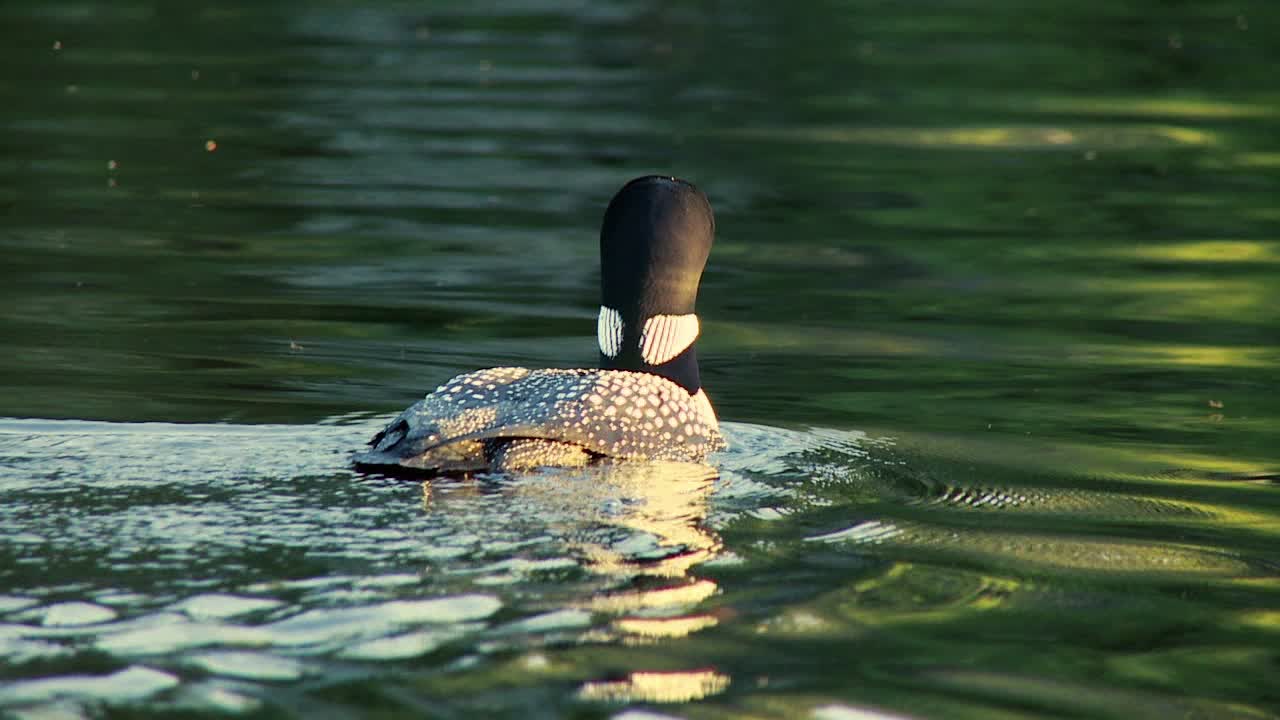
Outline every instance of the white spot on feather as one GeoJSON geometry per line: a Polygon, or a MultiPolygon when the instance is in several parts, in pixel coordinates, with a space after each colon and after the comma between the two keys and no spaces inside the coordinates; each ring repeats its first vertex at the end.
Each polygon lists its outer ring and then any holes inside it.
{"type": "Polygon", "coordinates": [[[712,427],[718,427],[718,420],[709,400],[704,390],[700,389],[698,393],[693,396],[693,401],[695,406],[699,411],[704,421],[712,427]]]}

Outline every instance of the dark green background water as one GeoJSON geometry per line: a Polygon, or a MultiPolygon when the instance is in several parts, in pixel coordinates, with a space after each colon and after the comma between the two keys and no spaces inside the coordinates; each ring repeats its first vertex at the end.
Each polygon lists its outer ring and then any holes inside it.
{"type": "Polygon", "coordinates": [[[734,2],[264,3],[16,2],[0,6],[0,417],[0,540],[0,711],[20,717],[227,714],[357,717],[762,717],[849,720],[867,712],[918,717],[1276,717],[1280,688],[1280,318],[1280,13],[1271,2],[734,2]],[[703,186],[718,211],[718,239],[699,299],[704,379],[731,441],[717,479],[684,467],[419,484],[356,477],[346,458],[390,414],[457,372],[500,364],[580,366],[595,362],[596,226],[608,197],[629,177],[675,173],[703,186]]]}

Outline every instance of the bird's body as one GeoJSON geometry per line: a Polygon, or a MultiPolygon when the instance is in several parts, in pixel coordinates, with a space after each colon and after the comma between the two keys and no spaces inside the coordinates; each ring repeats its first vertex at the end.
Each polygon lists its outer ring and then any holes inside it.
{"type": "Polygon", "coordinates": [[[651,374],[618,370],[533,370],[511,367],[482,370],[455,377],[409,408],[374,439],[373,448],[357,459],[363,464],[396,464],[409,469],[455,472],[488,469],[513,470],[544,466],[581,466],[597,459],[699,461],[724,445],[713,416],[708,417],[683,388],[668,380],[651,374]]]}
{"type": "Polygon", "coordinates": [[[545,466],[574,467],[601,460],[668,460],[698,462],[725,445],[714,412],[701,387],[694,347],[699,328],[693,305],[714,230],[710,207],[702,193],[685,181],[651,176],[629,182],[610,202],[601,234],[602,302],[597,327],[601,369],[531,369],[502,366],[455,376],[402,413],[370,441],[371,449],[354,456],[357,466],[425,473],[523,470],[545,466]]]}

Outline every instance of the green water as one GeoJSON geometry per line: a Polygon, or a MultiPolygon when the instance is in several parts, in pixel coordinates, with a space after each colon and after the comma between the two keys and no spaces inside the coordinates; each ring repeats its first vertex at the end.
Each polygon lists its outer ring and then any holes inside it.
{"type": "Polygon", "coordinates": [[[736,2],[260,3],[16,2],[0,7],[0,456],[0,713],[21,717],[432,717],[803,718],[1278,717],[1280,688],[1280,281],[1280,16],[1270,2],[736,2]],[[700,295],[702,375],[732,448],[714,459],[719,474],[670,465],[420,484],[357,476],[346,459],[393,413],[455,373],[492,365],[583,366],[595,363],[596,234],[604,203],[626,179],[651,172],[680,174],[706,189],[717,211],[718,237],[700,295]]]}

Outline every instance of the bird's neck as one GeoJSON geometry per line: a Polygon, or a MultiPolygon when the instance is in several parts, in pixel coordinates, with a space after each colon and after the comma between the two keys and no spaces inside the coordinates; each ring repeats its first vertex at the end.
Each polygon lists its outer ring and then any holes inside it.
{"type": "Polygon", "coordinates": [[[697,315],[692,313],[680,315],[657,314],[645,316],[640,312],[630,311],[624,312],[602,305],[598,320],[598,339],[601,368],[646,372],[667,378],[685,388],[692,397],[701,391],[701,384],[695,346],[700,329],[697,315]]]}

